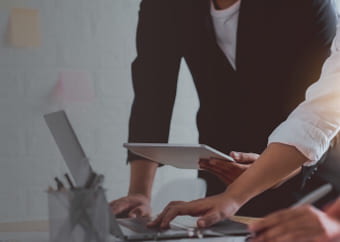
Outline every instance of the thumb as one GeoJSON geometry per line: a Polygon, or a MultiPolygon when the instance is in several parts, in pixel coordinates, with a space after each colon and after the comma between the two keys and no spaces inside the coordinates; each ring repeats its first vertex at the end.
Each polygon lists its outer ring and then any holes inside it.
{"type": "Polygon", "coordinates": [[[148,212],[142,204],[141,206],[139,206],[133,209],[129,212],[129,217],[133,218],[137,217],[141,217],[149,215],[148,214],[148,212]]]}
{"type": "Polygon", "coordinates": [[[141,207],[137,207],[133,209],[128,213],[130,214],[128,214],[130,218],[133,218],[140,217],[142,213],[142,211],[141,207]]]}
{"type": "Polygon", "coordinates": [[[114,214],[119,214],[128,210],[131,208],[131,204],[128,202],[123,203],[121,202],[112,202],[110,205],[111,209],[114,214]]]}
{"type": "Polygon", "coordinates": [[[200,228],[208,227],[218,222],[223,219],[220,214],[219,212],[213,211],[206,214],[200,218],[199,218],[197,222],[197,226],[200,228]]]}
{"type": "Polygon", "coordinates": [[[339,220],[340,216],[340,207],[339,198],[338,201],[335,203],[331,205],[325,209],[326,214],[332,217],[338,218],[339,220]]]}
{"type": "Polygon", "coordinates": [[[232,151],[231,153],[230,151],[230,156],[236,160],[237,162],[244,163],[251,163],[258,159],[260,155],[255,153],[248,153],[232,151]]]}

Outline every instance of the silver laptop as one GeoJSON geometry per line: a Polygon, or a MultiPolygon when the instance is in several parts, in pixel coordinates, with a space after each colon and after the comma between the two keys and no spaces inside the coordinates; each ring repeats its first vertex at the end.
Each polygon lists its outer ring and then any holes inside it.
{"type": "MultiPolygon", "coordinates": [[[[176,225],[172,224],[170,229],[164,230],[149,228],[146,225],[149,219],[147,218],[132,218],[117,219],[108,207],[108,211],[111,216],[111,223],[110,230],[112,235],[126,241],[142,241],[146,240],[173,239],[199,237],[221,237],[227,235],[244,235],[249,233],[247,227],[247,225],[229,220],[226,220],[213,226],[208,229],[200,230],[190,227],[176,225]]],[[[76,186],[83,187],[88,183],[94,173],[92,168],[68,119],[64,110],[44,115],[45,122],[49,128],[60,151],[73,177],[76,186]]]]}

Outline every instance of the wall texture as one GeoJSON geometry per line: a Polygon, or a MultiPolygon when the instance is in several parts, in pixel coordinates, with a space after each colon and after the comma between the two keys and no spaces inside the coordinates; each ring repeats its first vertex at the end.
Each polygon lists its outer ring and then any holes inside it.
{"type": "MultiPolygon", "coordinates": [[[[106,175],[105,187],[109,190],[107,195],[110,200],[126,194],[129,177],[129,169],[125,163],[126,153],[121,144],[126,141],[129,113],[133,95],[131,83],[130,64],[135,56],[135,34],[139,5],[138,0],[19,0],[1,0],[0,5],[0,202],[0,221],[13,221],[43,219],[47,219],[47,197],[45,191],[49,185],[54,185],[53,176],[62,176],[66,170],[63,160],[42,118],[44,113],[65,109],[95,170],[106,175]],[[24,7],[38,9],[40,14],[41,46],[32,48],[13,48],[7,42],[10,11],[12,7],[24,7]],[[68,101],[53,98],[60,71],[86,71],[93,82],[94,100],[68,101]]],[[[185,65],[182,65],[171,131],[170,142],[185,143],[197,142],[197,132],[195,122],[195,116],[198,106],[198,101],[190,75],[185,65]]],[[[194,177],[196,173],[165,167],[160,169],[156,178],[155,191],[164,183],[179,177],[194,177]]]]}

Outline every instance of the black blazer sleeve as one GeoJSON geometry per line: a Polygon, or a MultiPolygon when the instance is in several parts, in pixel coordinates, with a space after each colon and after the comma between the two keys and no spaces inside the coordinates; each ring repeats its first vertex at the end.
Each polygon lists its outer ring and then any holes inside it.
{"type": "MultiPolygon", "coordinates": [[[[137,29],[137,56],[132,65],[132,74],[134,93],[134,99],[131,111],[129,125],[129,142],[167,142],[168,138],[173,106],[176,94],[177,80],[181,57],[180,54],[180,47],[177,41],[176,26],[176,15],[173,0],[143,0],[140,7],[139,18],[137,29]]],[[[128,153],[128,161],[134,160],[141,157],[128,153]]]]}
{"type": "Polygon", "coordinates": [[[292,71],[293,79],[302,81],[294,84],[292,95],[294,97],[299,97],[299,100],[295,101],[293,106],[291,105],[289,112],[295,108],[296,104],[302,102],[307,88],[313,83],[319,79],[324,61],[330,54],[330,48],[333,38],[335,37],[337,20],[337,14],[334,5],[332,4],[332,0],[302,0],[300,7],[304,8],[305,16],[304,20],[298,22],[308,29],[304,29],[300,28],[305,35],[302,39],[301,48],[298,49],[297,59],[291,61],[295,62],[295,70],[292,71]]]}

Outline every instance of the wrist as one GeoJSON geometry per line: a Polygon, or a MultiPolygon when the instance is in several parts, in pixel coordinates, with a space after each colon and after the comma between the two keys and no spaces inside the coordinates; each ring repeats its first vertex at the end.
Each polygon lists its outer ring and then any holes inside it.
{"type": "Polygon", "coordinates": [[[220,205],[221,205],[223,210],[226,217],[229,217],[235,215],[236,212],[241,208],[243,204],[238,201],[235,197],[226,191],[216,196],[219,196],[219,199],[217,200],[221,201],[220,205]]]}
{"type": "Polygon", "coordinates": [[[230,201],[232,207],[233,206],[236,210],[236,211],[240,208],[248,201],[251,199],[250,197],[246,195],[247,194],[243,192],[239,192],[232,187],[233,184],[230,184],[223,194],[224,198],[225,199],[229,201],[230,201]]]}
{"type": "Polygon", "coordinates": [[[152,187],[155,174],[158,166],[154,163],[146,160],[138,160],[131,163],[130,172],[130,183],[128,195],[140,195],[146,198],[150,201],[151,199],[152,187]]]}
{"type": "Polygon", "coordinates": [[[145,192],[139,191],[129,190],[127,195],[130,196],[138,196],[142,197],[148,201],[149,202],[151,202],[151,195],[145,192]]]}

